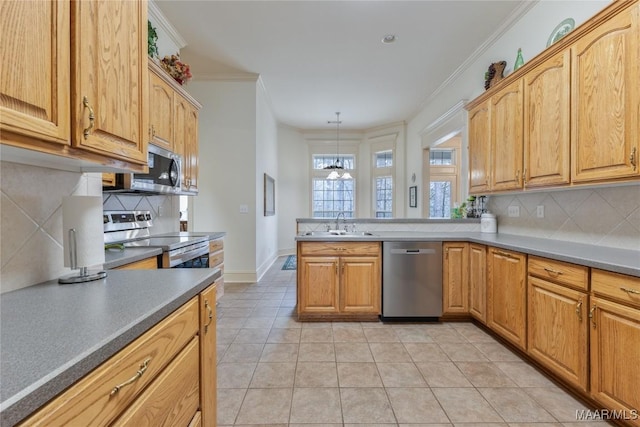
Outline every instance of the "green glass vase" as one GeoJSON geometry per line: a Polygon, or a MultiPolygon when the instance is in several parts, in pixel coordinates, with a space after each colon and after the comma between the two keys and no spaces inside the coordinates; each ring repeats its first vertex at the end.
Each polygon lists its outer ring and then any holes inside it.
{"type": "Polygon", "coordinates": [[[524,61],[522,55],[521,48],[518,49],[518,50],[516,59],[514,65],[514,71],[521,67],[524,63],[524,61]]]}

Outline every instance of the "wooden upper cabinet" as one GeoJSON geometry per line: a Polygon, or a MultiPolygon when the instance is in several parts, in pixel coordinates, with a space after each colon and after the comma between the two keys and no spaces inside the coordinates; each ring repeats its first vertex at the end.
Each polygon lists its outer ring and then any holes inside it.
{"type": "Polygon", "coordinates": [[[3,62],[0,73],[0,107],[1,141],[24,146],[29,144],[23,137],[37,139],[64,145],[70,145],[70,92],[70,58],[69,54],[70,38],[70,5],[68,1],[8,1],[2,0],[0,4],[0,56],[3,62]]]}
{"type": "Polygon", "coordinates": [[[636,4],[611,18],[577,40],[571,49],[572,59],[572,181],[577,182],[634,177],[640,176],[638,164],[638,149],[640,104],[639,43],[639,4],[636,4]]]}
{"type": "Polygon", "coordinates": [[[469,192],[472,194],[481,194],[489,190],[489,169],[490,159],[489,152],[491,133],[490,116],[490,101],[488,100],[469,111],[468,115],[469,151],[469,192]]]}
{"type": "Polygon", "coordinates": [[[106,1],[75,1],[71,3],[72,55],[73,85],[71,91],[72,145],[107,157],[145,165],[147,160],[148,110],[147,29],[147,1],[110,0],[106,1]]]}
{"type": "Polygon", "coordinates": [[[181,156],[181,165],[180,176],[181,188],[183,191],[187,191],[188,187],[186,180],[187,159],[185,155],[186,135],[186,131],[185,129],[187,122],[189,106],[187,101],[182,96],[176,95],[173,107],[173,119],[172,126],[174,129],[174,152],[181,156]]]}
{"type": "Polygon", "coordinates": [[[524,187],[532,187],[569,184],[570,178],[570,52],[566,50],[546,61],[529,72],[524,77],[524,187]]]}
{"type": "Polygon", "coordinates": [[[186,165],[186,169],[185,172],[188,180],[187,182],[190,192],[198,192],[199,160],[198,117],[199,114],[198,109],[191,106],[188,112],[186,125],[185,152],[184,161],[186,165]]]}
{"type": "Polygon", "coordinates": [[[523,156],[523,80],[518,80],[505,87],[491,97],[491,190],[510,190],[522,188],[523,156]]]}
{"type": "Polygon", "coordinates": [[[169,151],[174,151],[174,138],[172,125],[174,117],[174,89],[162,79],[156,73],[149,72],[149,130],[150,142],[169,151]]]}

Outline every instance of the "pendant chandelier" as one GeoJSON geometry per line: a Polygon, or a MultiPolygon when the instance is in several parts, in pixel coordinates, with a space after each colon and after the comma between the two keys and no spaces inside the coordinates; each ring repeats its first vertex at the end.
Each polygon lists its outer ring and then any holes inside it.
{"type": "Polygon", "coordinates": [[[328,121],[327,123],[331,124],[335,123],[337,127],[337,148],[336,159],[335,163],[325,167],[324,169],[331,171],[327,177],[327,179],[333,180],[338,179],[352,179],[352,176],[346,171],[344,171],[344,167],[340,159],[339,154],[339,127],[341,122],[339,118],[341,112],[336,112],[336,121],[328,121]]]}

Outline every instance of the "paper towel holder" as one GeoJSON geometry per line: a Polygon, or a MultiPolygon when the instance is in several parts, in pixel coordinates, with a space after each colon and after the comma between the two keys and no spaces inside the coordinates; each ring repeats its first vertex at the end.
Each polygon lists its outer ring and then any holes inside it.
{"type": "Polygon", "coordinates": [[[59,278],[58,282],[61,284],[65,284],[82,283],[102,279],[106,277],[107,275],[106,271],[99,271],[92,273],[89,272],[88,267],[84,266],[80,267],[77,266],[77,252],[76,229],[72,228],[68,230],[69,252],[70,268],[73,270],[79,269],[78,274],[73,274],[59,278]]]}

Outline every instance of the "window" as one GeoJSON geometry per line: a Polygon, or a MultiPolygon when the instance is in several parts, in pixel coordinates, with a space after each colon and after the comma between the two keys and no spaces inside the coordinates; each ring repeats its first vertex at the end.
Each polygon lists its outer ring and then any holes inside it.
{"type": "Polygon", "coordinates": [[[454,165],[454,149],[448,149],[444,150],[442,149],[431,149],[429,156],[430,161],[430,165],[454,165]]]}
{"type": "MultiPolygon", "coordinates": [[[[424,206],[425,212],[431,218],[450,218],[453,205],[458,202],[459,186],[458,181],[459,169],[457,165],[460,164],[461,136],[455,136],[436,148],[432,148],[428,150],[429,174],[429,204],[424,206]]],[[[426,153],[423,161],[427,161],[426,153]]]]}
{"type": "MultiPolygon", "coordinates": [[[[355,218],[355,179],[340,179],[332,180],[326,179],[329,171],[324,168],[335,163],[335,155],[315,154],[312,158],[313,173],[312,182],[312,216],[315,218],[335,218],[340,212],[344,213],[345,218],[355,218]]],[[[340,158],[344,168],[354,177],[355,155],[344,155],[340,158]]]]}
{"type": "Polygon", "coordinates": [[[394,194],[393,181],[394,166],[393,157],[393,150],[385,150],[383,151],[378,151],[374,153],[373,172],[374,194],[374,217],[379,218],[393,218],[393,192],[394,194]]]}

